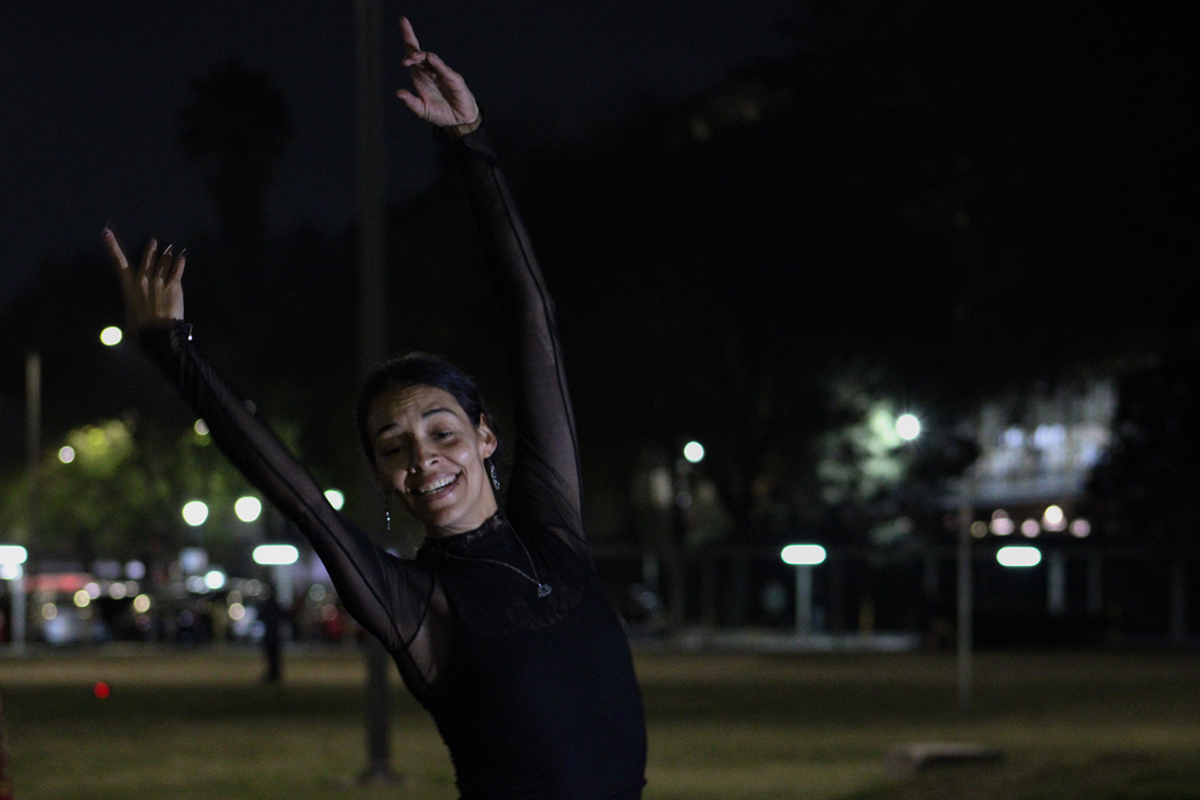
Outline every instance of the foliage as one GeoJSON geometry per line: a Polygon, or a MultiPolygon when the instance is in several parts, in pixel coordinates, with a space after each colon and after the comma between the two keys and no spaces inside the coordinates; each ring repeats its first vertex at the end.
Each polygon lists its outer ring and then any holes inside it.
{"type": "Polygon", "coordinates": [[[243,479],[211,445],[209,438],[189,430],[186,434],[170,436],[161,431],[141,430],[132,417],[83,426],[68,433],[62,443],[70,455],[55,447],[41,460],[35,485],[24,472],[9,481],[0,504],[0,527],[24,532],[20,538],[40,556],[73,559],[88,567],[99,556],[124,559],[168,557],[189,540],[189,533],[179,514],[183,504],[192,499],[203,499],[213,512],[204,526],[201,543],[226,563],[236,555],[237,537],[242,531],[232,512],[234,499],[250,490],[243,479]]]}

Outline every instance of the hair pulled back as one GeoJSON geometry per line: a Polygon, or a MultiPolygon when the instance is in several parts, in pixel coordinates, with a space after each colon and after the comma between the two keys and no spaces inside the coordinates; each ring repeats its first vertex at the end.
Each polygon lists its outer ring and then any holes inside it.
{"type": "MultiPolygon", "coordinates": [[[[423,385],[441,389],[452,395],[462,408],[470,422],[477,427],[486,421],[498,437],[495,425],[487,409],[475,380],[469,375],[441,356],[420,352],[413,352],[392,357],[373,368],[365,380],[356,407],[355,422],[362,446],[369,462],[374,465],[374,448],[366,422],[372,402],[391,387],[423,385]]],[[[492,457],[485,460],[485,466],[490,467],[492,457]]]]}

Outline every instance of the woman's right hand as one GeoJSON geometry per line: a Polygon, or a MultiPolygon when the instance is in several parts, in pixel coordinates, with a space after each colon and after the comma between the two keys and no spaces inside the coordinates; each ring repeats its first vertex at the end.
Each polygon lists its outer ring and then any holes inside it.
{"type": "Polygon", "coordinates": [[[181,280],[185,265],[185,254],[174,255],[170,244],[160,252],[155,238],[148,241],[137,268],[131,267],[112,230],[106,227],[102,233],[105,245],[118,272],[126,307],[126,325],[132,335],[149,326],[183,318],[184,307],[181,280]]]}
{"type": "Polygon", "coordinates": [[[480,112],[475,99],[461,75],[450,68],[436,55],[421,49],[411,23],[405,16],[399,21],[406,52],[403,65],[409,67],[414,91],[403,89],[397,90],[397,95],[418,117],[445,129],[457,130],[461,135],[479,126],[480,112]]]}

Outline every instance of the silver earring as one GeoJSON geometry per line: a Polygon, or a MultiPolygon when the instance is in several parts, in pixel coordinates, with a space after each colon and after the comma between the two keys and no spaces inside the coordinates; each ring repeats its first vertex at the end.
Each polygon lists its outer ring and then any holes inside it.
{"type": "Polygon", "coordinates": [[[385,507],[385,518],[386,528],[390,533],[391,527],[391,522],[390,509],[385,507]]]}
{"type": "Polygon", "coordinates": [[[500,482],[497,475],[494,462],[489,462],[489,470],[491,479],[494,489],[498,491],[500,488],[500,482]]]}

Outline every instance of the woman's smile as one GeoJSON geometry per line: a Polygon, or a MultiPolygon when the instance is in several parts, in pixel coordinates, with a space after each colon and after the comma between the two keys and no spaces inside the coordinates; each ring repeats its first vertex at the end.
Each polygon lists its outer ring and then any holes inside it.
{"type": "Polygon", "coordinates": [[[374,447],[376,477],[382,489],[398,496],[412,515],[425,525],[431,535],[442,536],[474,530],[484,523],[498,508],[483,462],[495,451],[497,441],[486,421],[475,422],[469,419],[454,396],[440,388],[418,384],[392,386],[377,397],[372,404],[367,419],[374,447]]]}

